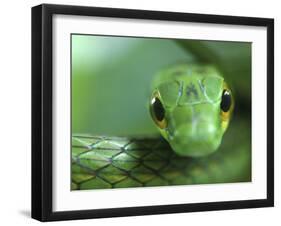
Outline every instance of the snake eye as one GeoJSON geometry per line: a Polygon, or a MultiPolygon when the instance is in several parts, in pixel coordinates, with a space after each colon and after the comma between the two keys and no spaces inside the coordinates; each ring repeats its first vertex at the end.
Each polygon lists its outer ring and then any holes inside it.
{"type": "Polygon", "coordinates": [[[167,126],[167,122],[165,118],[165,110],[162,103],[161,102],[159,96],[159,94],[154,94],[154,95],[151,100],[150,105],[150,112],[152,117],[154,121],[157,125],[159,127],[162,129],[166,128],[167,126]]]}
{"type": "Polygon", "coordinates": [[[221,110],[224,112],[228,112],[230,109],[232,104],[232,100],[230,91],[225,89],[224,89],[222,94],[220,108],[221,106],[221,110]]]}
{"type": "Polygon", "coordinates": [[[234,100],[231,91],[228,87],[226,83],[224,83],[224,88],[222,93],[220,106],[221,110],[221,114],[222,124],[223,129],[226,129],[228,126],[229,121],[231,117],[234,107],[234,100]]]}

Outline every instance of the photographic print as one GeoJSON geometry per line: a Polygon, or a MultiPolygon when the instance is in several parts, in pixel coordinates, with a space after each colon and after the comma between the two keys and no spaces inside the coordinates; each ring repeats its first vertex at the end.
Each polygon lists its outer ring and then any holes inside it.
{"type": "Polygon", "coordinates": [[[32,8],[32,212],[32,217],[41,221],[65,220],[219,210],[265,207],[274,206],[274,20],[270,18],[261,18],[110,8],[42,4],[32,8]]]}
{"type": "Polygon", "coordinates": [[[251,182],[251,42],[241,42],[197,40],[94,35],[88,34],[71,34],[71,101],[72,117],[71,190],[105,189],[204,184],[246,182],[251,182]]]}

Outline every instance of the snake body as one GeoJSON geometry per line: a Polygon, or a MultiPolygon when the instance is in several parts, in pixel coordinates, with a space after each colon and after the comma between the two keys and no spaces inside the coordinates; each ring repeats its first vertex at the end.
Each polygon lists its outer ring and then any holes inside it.
{"type": "Polygon", "coordinates": [[[233,108],[233,97],[229,96],[231,92],[220,73],[212,66],[192,65],[178,65],[160,72],[153,84],[152,96],[150,102],[150,113],[163,138],[123,137],[109,137],[86,135],[72,135],[72,190],[107,188],[133,187],[219,183],[242,182],[251,180],[251,156],[249,138],[250,134],[249,130],[250,125],[247,119],[233,119],[230,127],[225,135],[233,108]],[[242,147],[234,144],[238,141],[247,144],[242,147]]]}
{"type": "Polygon", "coordinates": [[[237,141],[245,144],[250,139],[249,134],[249,125],[246,121],[240,122],[233,120],[233,124],[225,135],[220,148],[213,154],[201,158],[181,157],[175,153],[164,139],[154,138],[139,138],[95,137],[83,135],[75,135],[72,139],[72,190],[86,189],[130,187],[173,185],[242,182],[251,180],[251,166],[249,163],[251,159],[250,144],[242,147],[237,145],[237,141]],[[232,139],[235,134],[236,138],[232,139]]]}

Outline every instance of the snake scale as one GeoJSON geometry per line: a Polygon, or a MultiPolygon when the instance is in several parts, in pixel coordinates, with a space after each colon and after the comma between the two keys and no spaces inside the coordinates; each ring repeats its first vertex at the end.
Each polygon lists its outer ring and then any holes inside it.
{"type": "Polygon", "coordinates": [[[249,151],[250,147],[240,147],[234,148],[237,141],[244,143],[249,139],[247,128],[241,129],[242,124],[237,124],[231,127],[224,137],[220,150],[210,156],[200,158],[180,157],[172,151],[168,144],[162,139],[144,139],[114,138],[83,136],[73,136],[72,157],[72,190],[83,189],[106,188],[131,187],[173,185],[196,184],[228,182],[238,182],[249,181],[251,178],[251,166],[248,164],[251,156],[249,151]],[[232,140],[232,134],[237,134],[237,129],[240,136],[232,140]]]}

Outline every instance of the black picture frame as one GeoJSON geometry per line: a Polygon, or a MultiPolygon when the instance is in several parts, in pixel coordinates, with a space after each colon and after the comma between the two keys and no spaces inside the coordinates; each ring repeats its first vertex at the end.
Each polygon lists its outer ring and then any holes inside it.
{"type": "Polygon", "coordinates": [[[43,4],[32,8],[32,218],[42,221],[50,221],[92,218],[115,217],[140,215],[173,213],[199,211],[221,210],[264,207],[269,207],[274,205],[274,19],[260,18],[197,14],[126,9],[90,7],[58,5],[43,4]],[[186,204],[172,204],[168,205],[101,209],[54,212],[52,208],[53,197],[52,192],[52,123],[53,97],[52,92],[53,88],[52,69],[52,19],[54,14],[75,15],[105,17],[143,19],[151,20],[174,21],[221,24],[226,24],[254,26],[261,26],[267,28],[267,198],[254,200],[217,202],[186,204]]]}

